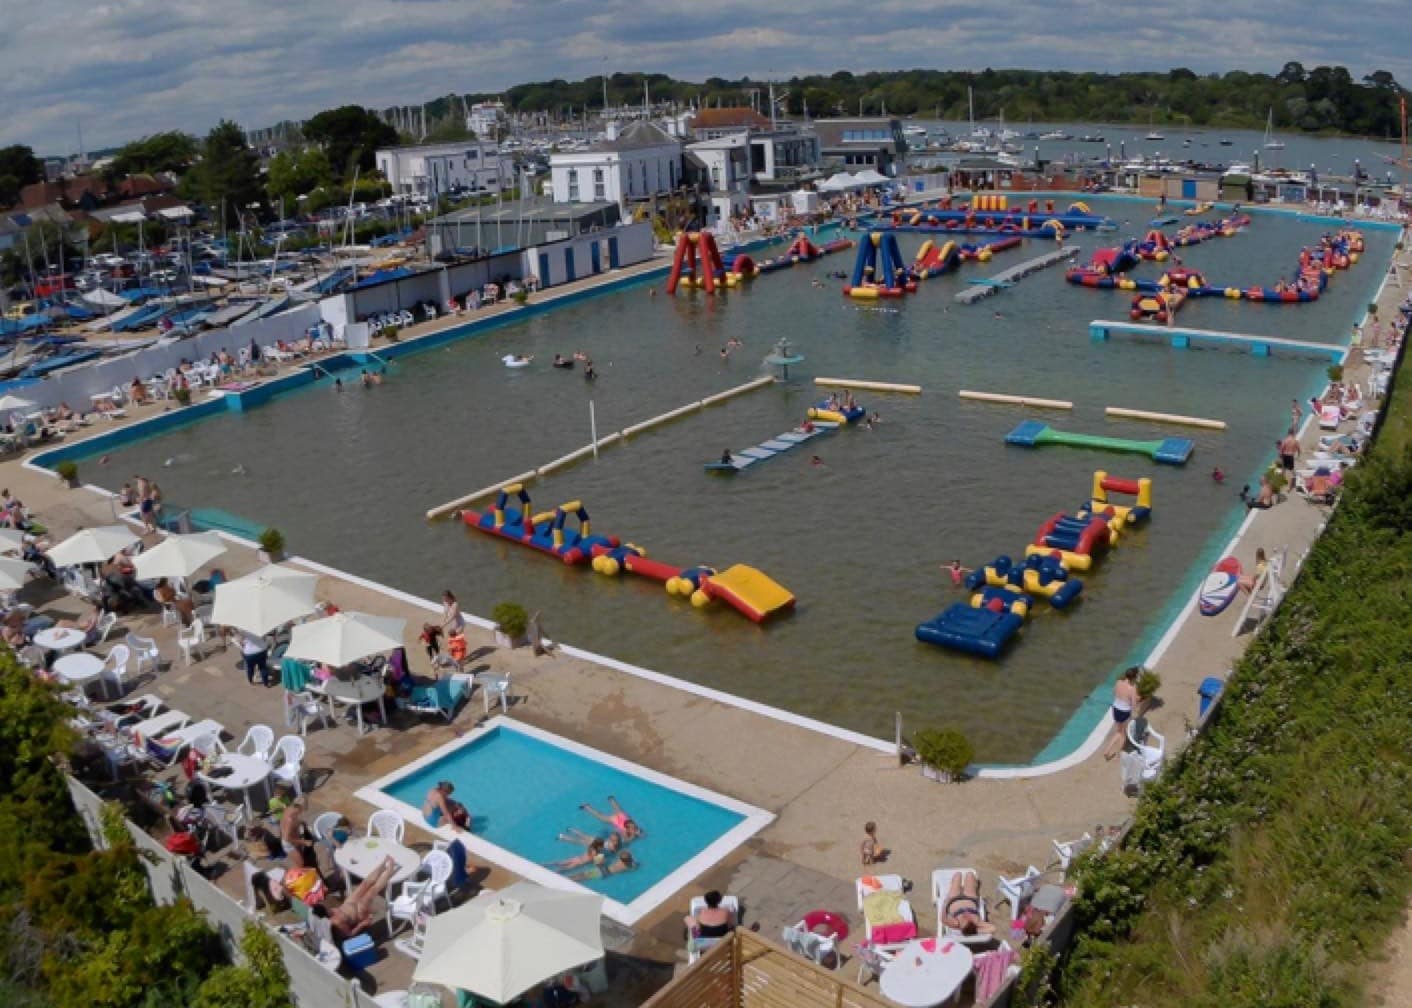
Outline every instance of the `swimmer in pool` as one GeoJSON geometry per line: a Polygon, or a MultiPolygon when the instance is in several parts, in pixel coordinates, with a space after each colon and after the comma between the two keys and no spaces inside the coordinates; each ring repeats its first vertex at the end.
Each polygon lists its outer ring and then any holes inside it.
{"type": "Polygon", "coordinates": [[[626,840],[633,840],[643,835],[641,828],[621,807],[613,796],[608,796],[611,814],[601,813],[586,802],[579,807],[598,820],[610,826],[626,840]]]}
{"type": "Polygon", "coordinates": [[[636,869],[639,865],[628,851],[623,851],[617,860],[608,863],[594,864],[581,871],[570,873],[568,877],[576,881],[592,881],[602,879],[610,875],[622,873],[636,869]]]}
{"type": "Polygon", "coordinates": [[[440,781],[428,793],[422,808],[424,818],[429,826],[435,828],[445,823],[457,831],[464,831],[468,828],[470,817],[467,809],[459,802],[452,800],[450,796],[454,791],[454,785],[448,781],[440,781]]]}

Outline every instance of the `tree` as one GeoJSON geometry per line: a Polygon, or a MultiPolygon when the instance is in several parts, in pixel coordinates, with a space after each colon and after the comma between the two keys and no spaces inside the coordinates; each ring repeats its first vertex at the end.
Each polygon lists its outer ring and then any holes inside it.
{"type": "Polygon", "coordinates": [[[359,105],[348,105],[319,113],[305,123],[303,131],[305,138],[321,146],[331,167],[338,177],[346,178],[352,175],[355,168],[370,170],[374,167],[376,150],[397,144],[397,132],[374,113],[359,105]]]}
{"type": "Polygon", "coordinates": [[[1275,79],[1279,84],[1303,84],[1307,77],[1306,71],[1301,62],[1295,61],[1290,61],[1285,63],[1280,72],[1275,79]]]}
{"type": "Polygon", "coordinates": [[[248,922],[242,934],[241,947],[246,963],[242,966],[222,966],[213,971],[197,990],[193,1003],[194,1008],[290,1008],[289,979],[277,941],[265,928],[253,922],[248,922]]]}
{"type": "Polygon", "coordinates": [[[0,207],[8,207],[18,202],[21,189],[25,186],[44,179],[44,167],[30,147],[22,145],[12,145],[0,149],[0,207]]]}
{"type": "Polygon", "coordinates": [[[190,188],[198,199],[218,214],[224,211],[225,224],[239,227],[240,216],[250,205],[262,201],[262,189],[258,155],[246,145],[244,133],[236,123],[224,119],[209,133],[202,146],[201,159],[189,175],[190,188]]]}
{"type": "Polygon", "coordinates": [[[198,145],[194,137],[179,131],[169,131],[152,135],[130,143],[119,150],[108,169],[109,177],[117,178],[136,173],[150,173],[164,171],[179,173],[184,172],[194,161],[198,152],[198,145]]]}
{"type": "Polygon", "coordinates": [[[272,202],[282,198],[293,199],[309,194],[320,187],[332,183],[333,175],[328,159],[323,150],[317,147],[311,147],[301,150],[283,151],[274,157],[269,164],[267,188],[272,202]]]}

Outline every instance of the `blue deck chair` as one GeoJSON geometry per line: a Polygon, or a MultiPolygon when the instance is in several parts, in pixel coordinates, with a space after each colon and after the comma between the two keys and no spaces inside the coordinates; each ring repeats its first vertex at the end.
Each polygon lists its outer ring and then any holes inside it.
{"type": "Polygon", "coordinates": [[[459,675],[445,678],[439,678],[433,682],[414,684],[408,697],[401,702],[405,710],[422,714],[441,714],[449,723],[462,702],[469,694],[467,681],[459,675]]]}

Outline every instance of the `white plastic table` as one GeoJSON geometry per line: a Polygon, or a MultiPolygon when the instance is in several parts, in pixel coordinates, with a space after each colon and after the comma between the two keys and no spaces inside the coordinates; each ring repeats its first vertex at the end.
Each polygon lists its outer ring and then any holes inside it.
{"type": "MultiPolygon", "coordinates": [[[[382,717],[382,723],[386,725],[386,709],[384,703],[384,688],[380,678],[376,676],[362,676],[352,681],[329,679],[316,691],[321,692],[330,702],[331,706],[338,704],[353,705],[359,734],[364,734],[365,728],[362,712],[362,704],[377,701],[382,717]]],[[[310,688],[315,688],[311,681],[310,688]]],[[[336,720],[337,711],[334,710],[336,720]]]]}
{"type": "Polygon", "coordinates": [[[33,638],[34,643],[43,649],[64,652],[82,645],[87,637],[86,632],[72,627],[55,626],[36,633],[33,638]]]}
{"type": "Polygon", "coordinates": [[[83,689],[101,675],[105,662],[98,656],[85,652],[76,652],[57,658],[52,667],[53,672],[65,683],[83,689]]]}
{"type": "Polygon", "coordinates": [[[397,862],[398,868],[392,878],[392,882],[402,882],[411,877],[419,869],[422,858],[417,852],[403,845],[382,837],[359,836],[351,838],[335,850],[334,862],[349,875],[359,879],[368,878],[389,855],[397,862]]]}
{"type": "Polygon", "coordinates": [[[972,968],[973,954],[966,945],[953,939],[940,938],[913,940],[902,948],[884,970],[879,982],[879,990],[890,1000],[907,1008],[932,1008],[950,998],[959,990],[972,968]]]}
{"type": "Polygon", "coordinates": [[[247,813],[253,820],[254,812],[250,797],[250,790],[268,780],[272,772],[271,762],[259,757],[235,752],[225,752],[217,757],[212,768],[228,768],[233,772],[222,776],[212,776],[205,769],[197,774],[205,783],[224,789],[241,791],[247,813]]]}

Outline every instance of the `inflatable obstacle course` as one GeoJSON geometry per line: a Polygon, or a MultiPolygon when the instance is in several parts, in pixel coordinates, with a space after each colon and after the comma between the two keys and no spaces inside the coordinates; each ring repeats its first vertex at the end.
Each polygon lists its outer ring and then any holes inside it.
{"type": "Polygon", "coordinates": [[[821,257],[853,247],[853,239],[839,238],[817,246],[805,233],[799,233],[781,256],[761,261],[757,265],[758,272],[766,273],[804,263],[815,261],[821,257]]]}
{"type": "Polygon", "coordinates": [[[458,512],[461,521],[470,528],[543,552],[573,566],[591,563],[594,570],[609,577],[625,571],[665,582],[668,593],[689,598],[695,607],[704,607],[719,598],[757,623],[794,605],[794,595],[755,568],[738,565],[721,574],[706,566],[683,568],[647,558],[645,550],[616,537],[591,534],[588,512],[578,500],[564,504],[549,513],[533,514],[530,497],[522,484],[512,484],[501,489],[493,507],[485,513],[467,509],[458,512]],[[570,518],[577,520],[577,528],[566,525],[570,518]]]}
{"type": "Polygon", "coordinates": [[[1031,448],[1052,445],[1064,445],[1146,455],[1155,462],[1171,465],[1185,465],[1194,450],[1194,441],[1184,438],[1168,438],[1157,441],[1144,441],[1059,431],[1042,422],[1032,420],[1023,422],[1004,437],[1007,444],[1031,448]]]}
{"type": "Polygon", "coordinates": [[[914,635],[921,642],[995,659],[1022,627],[1037,598],[1045,599],[1054,609],[1065,609],[1081,596],[1083,585],[1071,572],[1089,569],[1108,549],[1116,545],[1124,529],[1145,523],[1151,515],[1152,491],[1151,479],[1128,480],[1111,477],[1102,470],[1094,473],[1092,496],[1073,514],[1058,513],[1042,524],[1021,563],[1003,555],[966,575],[965,586],[974,593],[968,602],[959,602],[915,628],[914,635]],[[1114,504],[1108,497],[1115,492],[1134,497],[1134,504],[1114,504]]]}
{"type": "Polygon", "coordinates": [[[917,280],[908,270],[903,262],[895,234],[874,228],[860,241],[850,284],[843,288],[843,294],[856,299],[874,299],[882,297],[899,297],[917,290],[917,280]]]}

